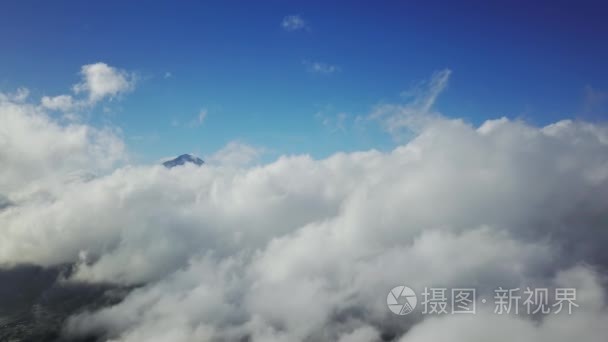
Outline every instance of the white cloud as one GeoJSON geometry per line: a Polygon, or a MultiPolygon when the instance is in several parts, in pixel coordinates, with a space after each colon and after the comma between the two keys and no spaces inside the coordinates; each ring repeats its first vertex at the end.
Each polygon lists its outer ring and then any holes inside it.
{"type": "Polygon", "coordinates": [[[608,91],[604,91],[588,86],[585,89],[585,93],[583,103],[583,113],[589,115],[596,115],[594,114],[605,115],[608,111],[608,91]]]}
{"type": "MultiPolygon", "coordinates": [[[[481,288],[538,283],[538,277],[573,263],[593,260],[601,255],[606,234],[598,235],[596,215],[604,215],[608,202],[600,189],[608,189],[608,154],[598,132],[606,133],[606,127],[595,126],[596,132],[574,122],[539,128],[503,119],[476,128],[457,120],[439,119],[425,128],[415,140],[386,154],[374,151],[335,155],[322,161],[303,156],[283,157],[270,164],[247,169],[206,168],[168,171],[161,168],[128,169],[85,185],[96,190],[73,189],[62,201],[75,214],[85,212],[77,206],[94,206],[98,213],[114,213],[99,229],[94,222],[102,221],[89,216],[86,233],[68,219],[60,224],[74,241],[66,244],[102,255],[98,262],[80,269],[80,278],[132,282],[149,281],[149,285],[133,293],[120,305],[74,319],[69,327],[74,332],[100,328],[111,330],[117,340],[132,341],[151,338],[206,339],[237,339],[247,335],[256,340],[276,339],[289,340],[346,340],[392,329],[403,335],[412,321],[393,321],[383,301],[387,290],[408,278],[409,285],[419,288],[429,284],[475,284],[481,288]],[[105,251],[98,249],[99,241],[114,241],[115,248],[105,251]],[[560,252],[565,242],[569,243],[570,255],[560,252]],[[171,192],[169,199],[153,195],[171,192]]],[[[581,334],[588,340],[602,336],[605,317],[597,307],[585,306],[585,318],[597,316],[581,334]]],[[[401,338],[405,341],[424,341],[427,333],[440,339],[442,330],[425,321],[401,338]]],[[[522,317],[500,329],[526,327],[521,337],[536,336],[534,325],[522,317]]],[[[64,211],[56,207],[44,216],[53,217],[64,211]]],[[[14,256],[31,256],[33,251],[21,250],[14,256]]],[[[479,316],[480,327],[487,323],[486,316],[479,316]]],[[[63,248],[66,260],[70,260],[69,248],[63,248]]]]}
{"type": "Polygon", "coordinates": [[[65,112],[69,112],[79,107],[79,104],[75,102],[71,95],[61,95],[53,97],[46,96],[42,96],[41,103],[43,107],[52,110],[57,110],[65,112]]]}
{"type": "Polygon", "coordinates": [[[124,144],[115,129],[111,128],[98,129],[85,125],[73,124],[63,125],[55,121],[39,108],[32,105],[15,102],[0,93],[0,114],[2,121],[0,128],[0,164],[11,166],[0,168],[0,191],[11,191],[24,192],[33,191],[38,188],[37,182],[56,180],[82,170],[98,171],[111,168],[117,162],[125,158],[124,144]]]}
{"type": "Polygon", "coordinates": [[[208,110],[206,109],[202,109],[199,111],[198,118],[198,125],[203,124],[208,114],[208,110]]]}
{"type": "MultiPolygon", "coordinates": [[[[206,108],[202,108],[199,112],[194,119],[192,119],[189,123],[185,125],[192,128],[201,126],[205,121],[208,115],[208,111],[206,108]]],[[[173,119],[172,124],[174,126],[179,126],[179,121],[173,119]]]]}
{"type": "Polygon", "coordinates": [[[8,100],[15,102],[20,103],[24,102],[29,96],[30,92],[28,88],[23,87],[19,87],[14,93],[4,94],[0,94],[0,100],[4,99],[5,101],[8,100]]]}
{"type": "Polygon", "coordinates": [[[70,117],[74,117],[76,112],[94,105],[105,98],[113,99],[134,89],[136,80],[135,75],[108,65],[105,63],[101,62],[82,66],[80,74],[82,78],[81,82],[71,87],[75,95],[64,94],[56,96],[43,96],[41,99],[41,105],[44,109],[60,111],[67,113],[70,117]],[[86,98],[77,97],[82,93],[86,98]]]}
{"type": "Polygon", "coordinates": [[[462,341],[481,342],[490,340],[500,342],[520,341],[525,342],[566,342],[576,340],[581,340],[593,342],[603,342],[608,331],[608,317],[604,305],[606,298],[600,284],[602,280],[593,271],[580,267],[558,274],[555,280],[557,286],[564,287],[571,287],[576,284],[578,300],[581,310],[571,315],[549,315],[539,321],[535,321],[515,316],[499,316],[485,310],[475,316],[464,317],[456,315],[426,320],[418,325],[414,326],[412,330],[401,338],[399,342],[418,342],[435,341],[439,342],[456,341],[462,341]]]}
{"type": "Polygon", "coordinates": [[[281,25],[285,30],[290,31],[295,31],[305,29],[309,28],[308,27],[307,23],[298,15],[289,15],[284,17],[281,23],[281,25]]]}
{"type": "Polygon", "coordinates": [[[420,83],[416,86],[408,91],[401,94],[409,100],[404,104],[382,104],[377,106],[369,116],[369,119],[378,120],[387,131],[397,138],[404,134],[419,132],[425,125],[434,120],[440,115],[432,110],[438,96],[447,86],[449,78],[452,70],[444,69],[433,74],[430,80],[420,83]]]}
{"type": "Polygon", "coordinates": [[[307,67],[307,71],[312,73],[325,74],[331,74],[340,71],[340,68],[337,66],[321,62],[311,62],[305,61],[304,63],[307,67]]]}
{"type": "Polygon", "coordinates": [[[81,74],[83,78],[81,83],[74,85],[73,89],[76,94],[84,92],[88,94],[89,103],[95,103],[107,97],[112,98],[132,90],[135,84],[135,79],[134,75],[110,66],[105,63],[99,62],[97,63],[85,65],[81,67],[81,74]]]}
{"type": "MultiPolygon", "coordinates": [[[[448,119],[438,114],[427,117],[408,142],[387,152],[374,151],[338,153],[319,161],[306,155],[282,156],[272,163],[250,166],[239,165],[256,157],[256,149],[234,141],[210,158],[219,161],[200,167],[167,169],[159,165],[122,167],[94,178],[64,180],[82,169],[110,167],[122,154],[122,142],[116,131],[97,130],[85,125],[61,125],[35,106],[11,101],[3,94],[0,109],[4,121],[0,129],[0,165],[0,192],[11,205],[0,211],[0,264],[31,263],[39,265],[74,263],[73,279],[139,285],[121,303],[71,317],[65,331],[73,335],[102,332],[108,340],[125,342],[136,341],[248,340],[257,341],[376,341],[381,333],[394,334],[399,341],[484,341],[488,339],[528,341],[604,341],[608,324],[601,277],[592,271],[608,265],[606,221],[608,205],[608,125],[564,120],[542,127],[503,118],[475,126],[458,119],[448,119]],[[387,290],[404,282],[417,289],[426,286],[476,286],[482,294],[498,286],[573,286],[580,290],[580,311],[571,316],[555,315],[536,322],[527,317],[496,317],[484,312],[471,318],[455,317],[428,319],[393,316],[385,305],[387,290]],[[35,186],[37,192],[23,190],[35,186]]],[[[448,79],[443,72],[412,102],[411,106],[430,113],[434,99],[448,79]]]]}
{"type": "Polygon", "coordinates": [[[348,113],[340,112],[335,115],[330,115],[325,113],[325,111],[320,111],[315,114],[315,118],[319,119],[324,126],[332,132],[342,132],[346,131],[346,124],[349,117],[348,113]]]}
{"type": "Polygon", "coordinates": [[[231,141],[221,149],[209,157],[208,161],[213,164],[228,166],[243,166],[248,165],[258,160],[260,156],[264,153],[264,149],[251,146],[238,141],[231,141]]]}

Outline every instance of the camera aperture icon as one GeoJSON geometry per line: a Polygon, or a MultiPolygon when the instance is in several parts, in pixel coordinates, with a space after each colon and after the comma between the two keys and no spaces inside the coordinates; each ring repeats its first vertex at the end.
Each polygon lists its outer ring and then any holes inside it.
{"type": "Polygon", "coordinates": [[[394,314],[401,315],[406,315],[412,312],[415,308],[417,304],[417,297],[414,291],[410,288],[404,285],[395,287],[387,294],[387,303],[388,307],[394,314]]]}

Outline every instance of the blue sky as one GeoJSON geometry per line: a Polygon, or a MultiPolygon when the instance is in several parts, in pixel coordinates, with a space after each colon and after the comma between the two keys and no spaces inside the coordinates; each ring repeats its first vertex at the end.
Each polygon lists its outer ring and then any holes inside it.
{"type": "Polygon", "coordinates": [[[81,120],[97,126],[118,126],[136,160],[147,162],[190,151],[205,157],[234,140],[266,149],[268,159],[279,154],[308,153],[320,158],[337,151],[389,149],[397,142],[376,124],[357,125],[355,118],[368,116],[378,104],[398,104],[408,100],[401,95],[439,70],[452,70],[448,86],[439,96],[433,108],[447,116],[463,118],[475,124],[502,116],[524,119],[538,126],[566,118],[602,121],[608,95],[608,23],[605,19],[608,6],[599,1],[541,1],[429,2],[399,1],[240,1],[162,2],[116,1],[92,2],[76,1],[11,1],[0,4],[0,91],[12,91],[18,87],[28,87],[31,99],[67,93],[80,79],[79,72],[82,65],[101,62],[137,75],[133,91],[90,108],[81,120]],[[290,29],[281,25],[287,16],[297,16],[302,24],[290,29]],[[202,123],[195,122],[202,109],[207,113],[202,123]]]}

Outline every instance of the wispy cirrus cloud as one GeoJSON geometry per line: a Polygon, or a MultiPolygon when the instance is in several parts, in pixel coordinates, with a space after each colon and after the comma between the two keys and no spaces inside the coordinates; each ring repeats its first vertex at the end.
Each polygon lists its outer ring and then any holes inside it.
{"type": "Polygon", "coordinates": [[[593,87],[588,85],[586,86],[584,91],[583,108],[583,114],[590,115],[604,115],[608,113],[608,91],[599,89],[593,87]]]}
{"type": "Polygon", "coordinates": [[[180,118],[178,115],[171,117],[170,124],[173,127],[181,127],[194,128],[202,126],[206,120],[209,114],[209,110],[206,108],[201,108],[198,112],[194,117],[186,118],[180,118]]]}
{"type": "Polygon", "coordinates": [[[206,108],[201,108],[198,113],[188,124],[188,126],[192,128],[197,127],[203,125],[208,115],[208,109],[206,108]]]}
{"type": "Polygon", "coordinates": [[[204,108],[199,111],[198,118],[199,123],[202,124],[204,122],[208,115],[208,110],[205,108],[204,108]]]}
{"type": "Polygon", "coordinates": [[[436,119],[441,115],[432,109],[438,97],[444,90],[447,86],[452,71],[449,69],[445,69],[434,72],[429,80],[422,81],[410,89],[402,93],[407,102],[400,104],[383,104],[376,106],[368,117],[368,119],[379,121],[383,128],[396,138],[400,138],[405,132],[406,136],[410,133],[419,131],[431,121],[436,119]]]}
{"type": "Polygon", "coordinates": [[[325,127],[332,133],[337,132],[346,132],[346,127],[347,121],[350,115],[344,112],[340,112],[335,115],[331,115],[322,110],[315,114],[315,118],[319,120],[323,125],[325,127]]]}

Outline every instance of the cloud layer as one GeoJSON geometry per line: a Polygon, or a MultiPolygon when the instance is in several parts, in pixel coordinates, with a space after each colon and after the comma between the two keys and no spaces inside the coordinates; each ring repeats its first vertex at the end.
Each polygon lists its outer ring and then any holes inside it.
{"type": "MultiPolygon", "coordinates": [[[[0,192],[11,205],[0,209],[0,264],[32,263],[45,266],[68,263],[77,265],[70,281],[105,282],[140,286],[118,305],[72,317],[64,329],[69,337],[95,332],[115,341],[191,341],[195,340],[310,341],[375,341],[392,337],[401,341],[485,341],[496,334],[496,340],[541,341],[604,341],[607,331],[603,278],[608,259],[603,247],[608,240],[605,224],[608,214],[608,126],[567,120],[540,127],[506,119],[489,120],[477,127],[457,119],[433,115],[420,122],[413,139],[389,152],[369,151],[336,154],[320,161],[306,155],[284,156],[266,165],[238,167],[241,161],[198,167],[127,166],[112,170],[112,165],[125,156],[122,141],[115,132],[82,125],[62,125],[37,107],[19,101],[19,96],[0,96],[0,165],[0,192]],[[405,284],[417,289],[427,286],[475,286],[484,294],[499,286],[566,286],[579,288],[581,310],[572,316],[551,316],[536,322],[527,317],[499,317],[483,311],[473,317],[395,317],[385,305],[386,293],[394,286],[405,284]],[[96,170],[110,170],[93,177],[72,177],[96,170]]],[[[253,155],[252,151],[235,144],[217,155],[253,155]]],[[[437,74],[429,86],[439,92],[450,72],[437,74]]],[[[429,112],[435,97],[431,96],[413,107],[429,112]]],[[[111,90],[89,87],[88,91],[112,96],[111,90]]]]}
{"type": "Polygon", "coordinates": [[[117,162],[126,159],[125,146],[117,130],[110,127],[100,129],[81,124],[73,124],[63,125],[36,106],[17,102],[13,98],[0,94],[0,115],[2,124],[0,126],[0,164],[5,166],[0,169],[0,193],[9,192],[18,197],[23,193],[31,191],[46,191],[43,187],[85,172],[96,172],[112,168],[117,162]]]}

